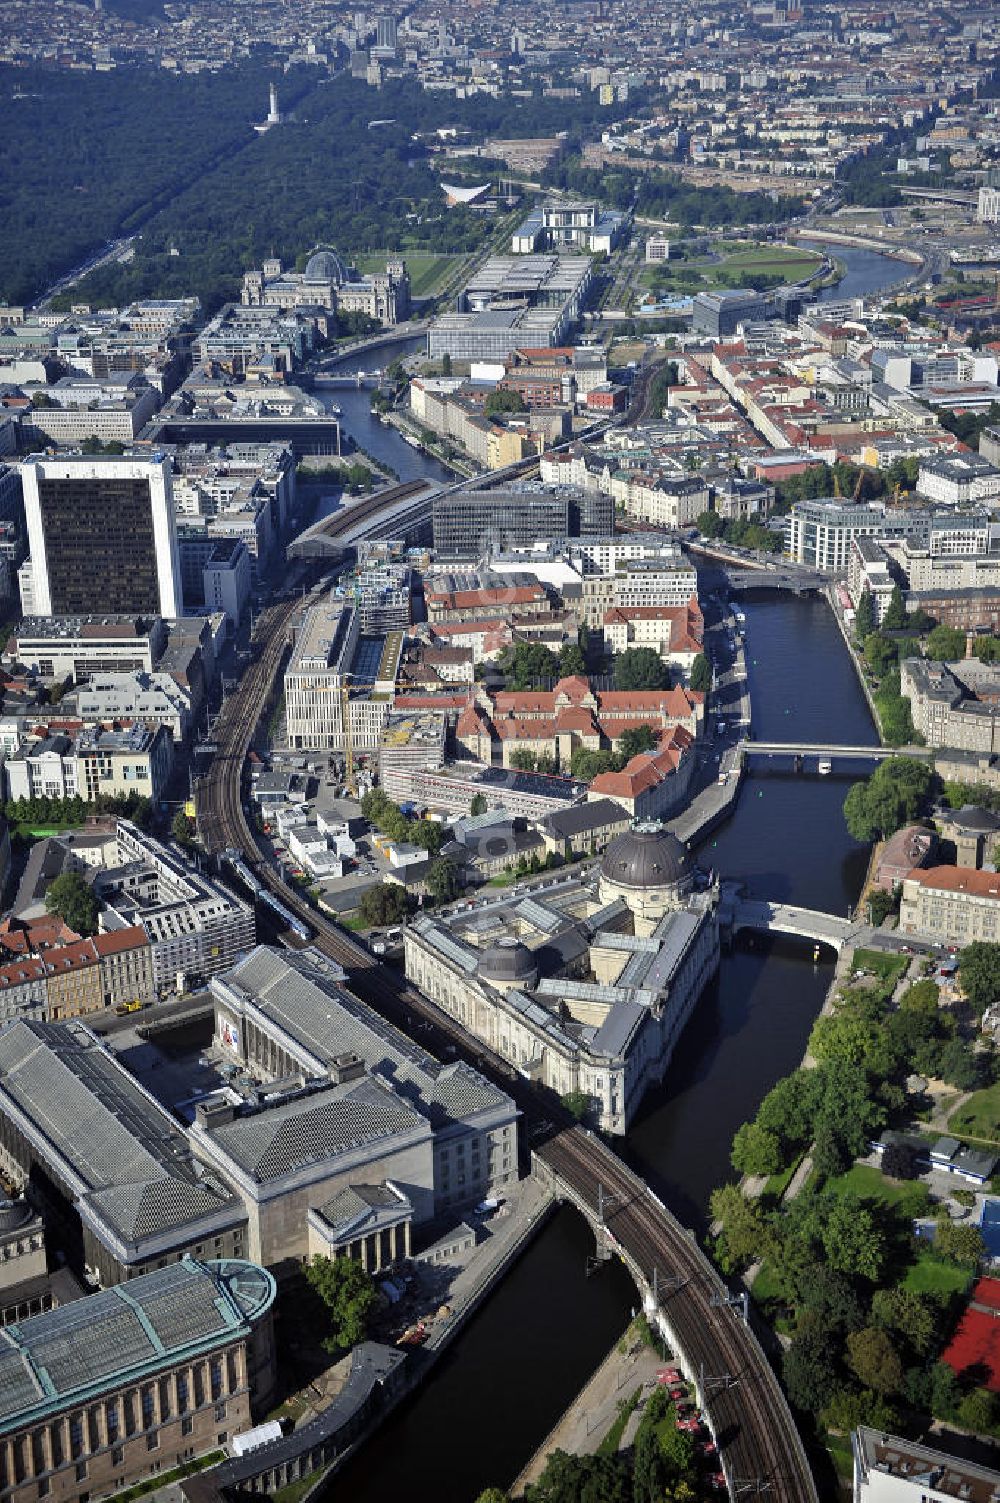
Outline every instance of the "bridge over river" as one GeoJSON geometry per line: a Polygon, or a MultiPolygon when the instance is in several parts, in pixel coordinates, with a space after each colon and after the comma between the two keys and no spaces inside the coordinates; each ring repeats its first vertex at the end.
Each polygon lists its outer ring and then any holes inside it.
{"type": "Polygon", "coordinates": [[[821,760],[880,761],[900,756],[933,760],[933,751],[925,746],[910,745],[898,747],[890,747],[878,744],[859,745],[801,742],[773,742],[758,740],[742,739],[736,749],[738,758],[788,756],[794,758],[817,758],[821,760]]]}
{"type": "Polygon", "coordinates": [[[577,1128],[560,1131],[533,1152],[533,1172],[588,1219],[606,1256],[618,1255],[632,1273],[650,1321],[659,1329],[695,1389],[720,1456],[730,1498],[765,1492],[778,1503],[816,1503],[818,1495],[802,1442],[781,1387],[746,1318],[745,1295],[731,1291],[701,1251],[693,1234],[679,1223],[638,1175],[598,1138],[577,1128]]]}

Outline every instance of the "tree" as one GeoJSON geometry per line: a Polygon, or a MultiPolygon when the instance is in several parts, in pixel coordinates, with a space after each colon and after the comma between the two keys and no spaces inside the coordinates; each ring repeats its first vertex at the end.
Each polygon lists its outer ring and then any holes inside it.
{"type": "Polygon", "coordinates": [[[614,665],[614,686],[620,690],[651,690],[669,687],[669,669],[653,648],[633,648],[616,657],[614,665]]]}
{"type": "Polygon", "coordinates": [[[422,847],[431,855],[437,855],[446,840],[446,830],[444,825],[437,821],[425,819],[415,819],[409,823],[408,834],[413,843],[422,847]]]}
{"type": "Polygon", "coordinates": [[[965,633],[958,629],[939,624],[930,632],[925,640],[925,656],[930,660],[952,662],[964,657],[966,640],[965,633]]]}
{"type": "Polygon", "coordinates": [[[523,771],[536,771],[537,760],[535,754],[526,748],[516,748],[510,753],[509,764],[512,769],[523,771]]]}
{"type": "Polygon", "coordinates": [[[488,418],[499,414],[518,414],[527,411],[526,405],[520,393],[514,390],[499,388],[487,396],[484,406],[484,413],[488,418]]]}
{"type": "Polygon", "coordinates": [[[469,814],[474,817],[487,812],[487,801],[484,795],[480,793],[476,793],[473,797],[470,803],[469,814]]]}
{"type": "Polygon", "coordinates": [[[398,924],[406,915],[408,907],[407,895],[403,887],[395,883],[380,882],[365,890],[359,903],[359,915],[365,927],[372,928],[398,924]]]}
{"type": "Polygon", "coordinates": [[[862,1277],[877,1284],[885,1265],[888,1251],[885,1234],[877,1218],[876,1212],[865,1202],[853,1195],[834,1196],[821,1234],[822,1244],[831,1266],[851,1276],[862,1277]]]}
{"type": "Polygon", "coordinates": [[[452,374],[452,358],[449,352],[445,351],[442,357],[441,366],[441,375],[449,378],[452,374]]]}
{"type": "Polygon", "coordinates": [[[906,608],[901,588],[897,583],[893,588],[888,606],[883,620],[883,624],[887,630],[898,630],[905,629],[907,622],[906,608]]]}
{"type": "Polygon", "coordinates": [[[864,656],[873,673],[880,679],[895,666],[898,660],[898,652],[895,642],[878,632],[873,632],[864,639],[864,656]]]}
{"type": "Polygon", "coordinates": [[[863,589],[856,608],[855,621],[855,632],[858,640],[863,641],[877,629],[877,614],[875,604],[870,590],[867,585],[863,589]]]}
{"type": "Polygon", "coordinates": [[[617,760],[612,753],[605,751],[591,751],[582,747],[577,747],[572,754],[570,765],[571,777],[590,783],[598,774],[614,769],[617,760]]]}
{"type": "Polygon", "coordinates": [[[171,828],[174,839],[183,846],[188,847],[194,843],[197,835],[197,822],[183,810],[178,810],[173,819],[171,828]]]}
{"type": "Polygon", "coordinates": [[[695,521],[695,525],[702,536],[709,539],[719,538],[723,531],[723,520],[716,512],[709,510],[699,514],[695,521]]]}
{"type": "Polygon", "coordinates": [[[976,1014],[980,1016],[992,1005],[1000,1000],[1000,944],[982,941],[974,941],[960,951],[958,958],[959,967],[958,978],[963,994],[976,1014]]]}
{"type": "Polygon", "coordinates": [[[346,1257],[331,1259],[316,1255],[306,1268],[307,1281],[326,1308],[330,1323],[330,1332],[323,1342],[324,1349],[335,1356],[347,1351],[364,1339],[371,1314],[377,1302],[378,1296],[374,1281],[358,1262],[346,1257]]]}
{"type": "Polygon", "coordinates": [[[692,663],[689,680],[691,689],[696,692],[707,693],[712,687],[712,671],[710,663],[704,653],[698,653],[692,663]]]}
{"type": "Polygon", "coordinates": [[[632,1503],[631,1480],[623,1460],[616,1456],[600,1455],[571,1456],[561,1450],[556,1450],[548,1458],[544,1469],[537,1482],[528,1486],[524,1494],[525,1503],[632,1503]]]}
{"type": "Polygon", "coordinates": [[[962,1266],[975,1267],[984,1256],[986,1251],[984,1239],[977,1227],[953,1222],[949,1219],[940,1221],[936,1228],[934,1242],[935,1251],[948,1261],[962,1266]]]}
{"type": "Polygon", "coordinates": [[[439,902],[449,901],[456,896],[459,887],[458,870],[454,863],[446,858],[438,858],[429,867],[426,880],[428,891],[439,902]]]}
{"type": "Polygon", "coordinates": [[[57,914],[73,930],[84,937],[96,933],[99,908],[99,904],[92,890],[77,871],[65,871],[53,880],[48,889],[45,900],[47,912],[57,914]]]}
{"type": "Polygon", "coordinates": [[[558,663],[558,671],[562,677],[567,677],[586,674],[586,664],[583,651],[578,643],[572,642],[563,645],[559,652],[558,663]]]}
{"type": "Polygon", "coordinates": [[[879,1031],[875,1025],[842,1010],[821,1016],[813,1027],[809,1040],[809,1052],[818,1060],[841,1060],[856,1068],[866,1064],[879,1041],[879,1031]]]}
{"type": "Polygon", "coordinates": [[[881,1155],[880,1165],[883,1175],[888,1178],[907,1181],[915,1180],[921,1172],[919,1151],[913,1146],[905,1142],[894,1141],[886,1144],[881,1155]]]}
{"type": "Polygon", "coordinates": [[[722,1224],[722,1236],[717,1249],[720,1263],[727,1272],[734,1272],[765,1256],[775,1248],[775,1235],[758,1200],[748,1200],[737,1185],[729,1184],[718,1188],[712,1192],[710,1205],[713,1218],[722,1224]]]}
{"type": "Polygon", "coordinates": [[[796,1407],[805,1412],[816,1413],[823,1409],[832,1397],[837,1383],[837,1350],[835,1338],[823,1328],[821,1321],[811,1318],[801,1320],[795,1336],[783,1356],[783,1375],[789,1398],[796,1407]]]}
{"type": "Polygon", "coordinates": [[[512,690],[519,691],[536,688],[551,681],[558,675],[559,663],[555,654],[541,644],[535,643],[518,643],[514,646],[505,649],[498,663],[512,690]]]}
{"type": "Polygon", "coordinates": [[[501,1489],[496,1487],[487,1487],[476,1498],[475,1503],[510,1503],[510,1498],[508,1493],[501,1489]]]}
{"type": "Polygon", "coordinates": [[[998,1422],[998,1404],[996,1396],[984,1388],[977,1388],[961,1399],[958,1408],[958,1417],[963,1426],[977,1434],[986,1434],[993,1431],[998,1422]]]}
{"type": "Polygon", "coordinates": [[[844,812],[848,830],[854,839],[867,843],[879,837],[886,838],[918,817],[924,810],[932,787],[933,769],[920,759],[902,756],[895,756],[882,762],[867,781],[854,784],[845,799],[844,812]]]}
{"type": "Polygon", "coordinates": [[[898,900],[894,893],[880,888],[870,890],[867,902],[869,921],[873,926],[877,927],[881,925],[889,915],[896,911],[898,907],[898,900]]]}
{"type": "Polygon", "coordinates": [[[593,1099],[587,1092],[575,1090],[563,1094],[560,1099],[563,1106],[577,1121],[583,1121],[590,1111],[593,1104],[593,1099]]]}
{"type": "Polygon", "coordinates": [[[743,1123],[734,1136],[730,1158],[733,1166],[739,1173],[756,1176],[767,1176],[778,1172],[784,1167],[785,1159],[780,1138],[755,1122],[743,1123]]]}
{"type": "Polygon", "coordinates": [[[931,1376],[930,1405],[934,1417],[948,1419],[956,1417],[961,1395],[961,1391],[957,1377],[953,1369],[941,1360],[934,1364],[931,1376]]]}
{"type": "Polygon", "coordinates": [[[873,1324],[893,1333],[904,1341],[916,1357],[926,1356],[934,1346],[937,1322],[934,1305],[925,1295],[903,1288],[877,1290],[872,1297],[871,1314],[873,1324]]]}
{"type": "Polygon", "coordinates": [[[762,1101],[755,1120],[763,1128],[779,1135],[786,1142],[797,1147],[804,1147],[812,1136],[814,1116],[819,1103],[823,1079],[821,1071],[801,1068],[777,1083],[762,1101]]]}
{"type": "Polygon", "coordinates": [[[937,1073],[941,1079],[963,1091],[975,1090],[984,1083],[983,1077],[986,1058],[974,1050],[959,1038],[953,1038],[942,1047],[938,1058],[937,1073]]]}
{"type": "Polygon", "coordinates": [[[891,1338],[885,1330],[879,1327],[870,1326],[847,1335],[848,1362],[864,1385],[883,1395],[888,1395],[898,1392],[902,1384],[903,1368],[891,1338]]]}
{"type": "Polygon", "coordinates": [[[657,733],[651,725],[642,725],[625,731],[619,739],[617,745],[618,754],[624,766],[634,756],[654,750],[658,744],[659,738],[657,733]]]}

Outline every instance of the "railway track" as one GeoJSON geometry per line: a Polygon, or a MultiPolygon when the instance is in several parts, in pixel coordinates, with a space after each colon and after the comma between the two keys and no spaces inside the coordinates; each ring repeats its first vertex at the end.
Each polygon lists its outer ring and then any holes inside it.
{"type": "MultiPolygon", "coordinates": [[[[782,1503],[816,1503],[817,1495],[804,1449],[780,1386],[753,1334],[726,1301],[727,1289],[689,1233],[652,1195],[648,1187],[605,1143],[571,1122],[556,1102],[542,1096],[509,1065],[393,971],[379,963],[366,946],[315,910],[294,887],[284,883],[260,850],[243,805],[243,781],[247,755],[278,678],[300,601],[271,606],[257,621],[259,654],[222,710],[216,728],[218,752],[196,791],[199,832],[210,853],[239,847],[255,876],[314,932],[317,949],[344,967],[349,987],[395,1025],[410,1031],[419,1017],[429,1047],[438,1054],[458,1051],[511,1095],[537,1134],[552,1134],[535,1146],[537,1156],[596,1223],[599,1193],[605,1197],[605,1223],[633,1271],[651,1285],[655,1273],[666,1293],[660,1304],[706,1403],[732,1496],[765,1490],[782,1503]]],[[[358,518],[358,507],[345,516],[344,526],[358,518]]],[[[375,509],[386,495],[362,504],[375,509]]]]}
{"type": "Polygon", "coordinates": [[[538,1151],[540,1157],[596,1216],[600,1183],[606,1225],[613,1241],[651,1285],[656,1268],[660,1290],[660,1305],[698,1384],[724,1463],[732,1497],[765,1490],[773,1497],[796,1503],[817,1498],[808,1459],[776,1377],[751,1330],[727,1302],[728,1290],[688,1232],[663,1210],[644,1183],[604,1142],[576,1129],[560,1131],[538,1151]]]}

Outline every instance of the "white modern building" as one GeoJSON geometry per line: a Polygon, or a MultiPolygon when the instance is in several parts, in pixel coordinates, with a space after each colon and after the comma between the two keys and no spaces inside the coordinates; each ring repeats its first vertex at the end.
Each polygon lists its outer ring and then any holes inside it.
{"type": "Polygon", "coordinates": [[[919,493],[940,504],[954,506],[978,503],[994,503],[1000,496],[1000,471],[981,455],[974,453],[954,453],[923,461],[918,474],[917,489],[919,493]]]}
{"type": "Polygon", "coordinates": [[[119,614],[137,613],[175,619],[182,614],[182,597],[169,458],[156,454],[149,457],[99,458],[88,456],[49,457],[36,455],[23,462],[21,472],[31,565],[32,613],[39,616],[71,616],[90,612],[96,607],[119,614]]]}
{"type": "Polygon", "coordinates": [[[132,721],[157,722],[169,728],[175,742],[184,742],[190,726],[192,707],[190,692],[180,686],[171,675],[161,672],[137,672],[96,674],[76,692],[77,711],[85,722],[115,722],[132,721]]]}
{"type": "Polygon", "coordinates": [[[1000,1473],[953,1455],[938,1451],[924,1444],[863,1426],[852,1433],[853,1469],[853,1503],[954,1503],[957,1499],[970,1503],[988,1503],[1000,1493],[1000,1473]]]}

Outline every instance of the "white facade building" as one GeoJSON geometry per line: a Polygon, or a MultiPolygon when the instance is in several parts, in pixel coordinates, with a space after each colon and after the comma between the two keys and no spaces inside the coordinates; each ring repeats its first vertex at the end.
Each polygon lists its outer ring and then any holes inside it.
{"type": "Polygon", "coordinates": [[[970,1503],[988,1503],[1000,1493],[1000,1473],[953,1455],[940,1452],[920,1443],[866,1427],[859,1427],[852,1435],[853,1461],[853,1503],[954,1503],[957,1499],[970,1503]]]}
{"type": "Polygon", "coordinates": [[[98,607],[119,613],[146,613],[174,620],[182,614],[182,598],[169,458],[157,454],[148,458],[32,457],[20,466],[31,562],[31,590],[34,615],[71,615],[98,607]]]}

